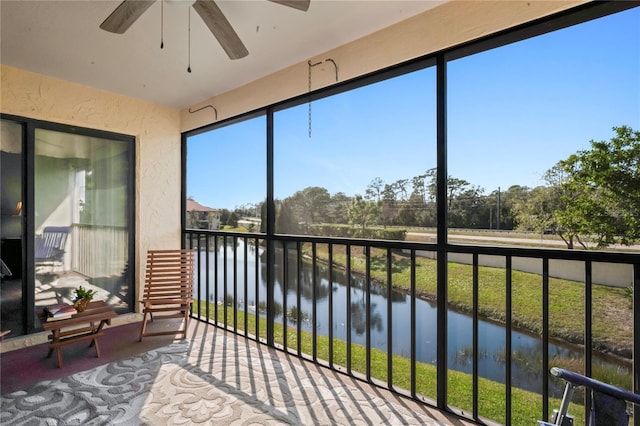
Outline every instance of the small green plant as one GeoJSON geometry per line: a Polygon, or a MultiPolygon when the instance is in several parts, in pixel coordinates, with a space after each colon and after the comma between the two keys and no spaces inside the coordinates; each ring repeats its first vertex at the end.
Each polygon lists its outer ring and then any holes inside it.
{"type": "Polygon", "coordinates": [[[94,296],[96,293],[96,291],[91,289],[86,289],[82,286],[78,287],[80,288],[75,289],[75,299],[76,301],[84,299],[91,300],[92,300],[94,296]]]}

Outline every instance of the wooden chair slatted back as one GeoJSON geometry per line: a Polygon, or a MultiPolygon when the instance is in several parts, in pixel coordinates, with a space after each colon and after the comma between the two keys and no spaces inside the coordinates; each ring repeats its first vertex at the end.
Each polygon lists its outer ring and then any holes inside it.
{"type": "Polygon", "coordinates": [[[140,301],[143,306],[143,318],[140,333],[140,340],[146,336],[164,335],[178,333],[182,334],[182,339],[186,337],[190,306],[192,302],[195,255],[195,250],[189,249],[179,249],[175,250],[148,250],[147,257],[144,292],[140,301]],[[153,321],[155,313],[166,314],[159,318],[180,318],[184,320],[182,328],[178,330],[146,331],[148,317],[153,321]],[[174,312],[174,314],[166,316],[167,312],[174,312]]]}
{"type": "Polygon", "coordinates": [[[194,250],[180,249],[182,250],[151,250],[148,252],[147,259],[143,300],[161,299],[191,299],[193,290],[194,264],[194,250]]]}

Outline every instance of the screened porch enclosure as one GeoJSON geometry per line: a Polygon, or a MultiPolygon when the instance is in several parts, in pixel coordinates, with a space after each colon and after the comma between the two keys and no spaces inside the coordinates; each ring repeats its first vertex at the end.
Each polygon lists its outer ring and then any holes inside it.
{"type": "MultiPolygon", "coordinates": [[[[600,14],[595,7],[580,17],[569,14],[442,52],[186,133],[183,139],[183,195],[220,212],[220,229],[207,231],[184,226],[184,246],[199,251],[193,316],[298,356],[481,423],[526,424],[549,419],[560,404],[564,383],[548,375],[551,367],[560,366],[637,393],[640,389],[638,347],[640,255],[636,243],[601,245],[596,234],[579,231],[566,219],[579,198],[570,199],[564,166],[573,157],[615,139],[622,129],[640,129],[637,99],[639,63],[623,53],[637,48],[639,8],[600,14]]],[[[578,394],[571,413],[580,425],[592,407],[589,395],[578,394]]],[[[587,217],[577,214],[573,223],[583,223],[587,217]]]]}

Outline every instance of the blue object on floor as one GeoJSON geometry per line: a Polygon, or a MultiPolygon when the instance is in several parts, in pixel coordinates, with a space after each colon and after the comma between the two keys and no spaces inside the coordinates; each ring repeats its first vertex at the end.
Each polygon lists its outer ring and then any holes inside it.
{"type": "Polygon", "coordinates": [[[590,416],[587,425],[590,426],[628,426],[629,418],[629,414],[627,411],[627,401],[640,406],[640,395],[625,390],[599,381],[565,369],[555,367],[551,369],[551,374],[566,381],[566,385],[560,408],[555,415],[552,423],[541,421],[537,421],[540,426],[557,425],[565,425],[565,419],[568,419],[567,411],[575,388],[581,386],[589,389],[592,393],[592,404],[590,416]]]}

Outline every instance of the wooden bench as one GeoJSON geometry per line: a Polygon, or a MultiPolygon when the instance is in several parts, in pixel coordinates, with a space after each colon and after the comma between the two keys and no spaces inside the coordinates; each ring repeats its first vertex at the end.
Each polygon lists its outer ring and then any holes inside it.
{"type": "Polygon", "coordinates": [[[194,249],[177,249],[175,250],[148,250],[147,257],[144,292],[140,301],[143,307],[143,318],[140,333],[140,341],[146,336],[182,334],[182,338],[186,338],[188,323],[192,300],[194,268],[194,249]],[[155,313],[160,313],[155,319],[182,318],[183,322],[182,328],[177,330],[148,332],[146,329],[148,316],[153,322],[155,313]]]}
{"type": "Polygon", "coordinates": [[[57,358],[58,366],[63,368],[63,360],[61,351],[61,347],[70,344],[85,340],[91,340],[90,346],[94,346],[97,357],[100,357],[100,352],[98,339],[104,334],[104,325],[111,325],[111,319],[117,316],[116,312],[108,305],[103,301],[91,301],[85,311],[75,314],[69,318],[58,320],[47,320],[44,313],[40,311],[39,316],[43,329],[51,332],[48,358],[55,350],[57,358]]]}

